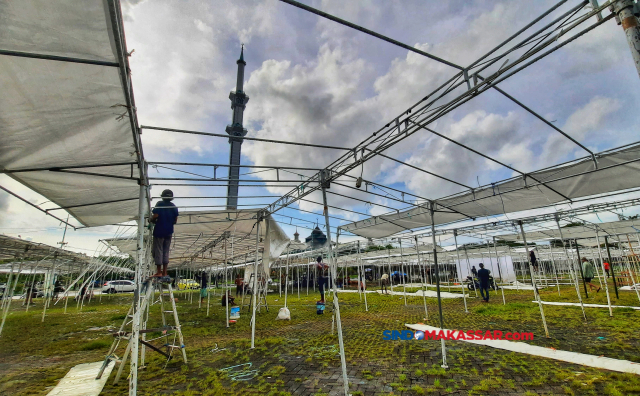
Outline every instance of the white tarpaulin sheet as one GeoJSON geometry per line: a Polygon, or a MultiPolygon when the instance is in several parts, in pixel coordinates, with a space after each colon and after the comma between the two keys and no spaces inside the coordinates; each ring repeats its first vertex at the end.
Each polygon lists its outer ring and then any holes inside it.
{"type": "MultiPolygon", "coordinates": [[[[113,65],[100,65],[6,55],[0,55],[0,169],[61,207],[76,206],[67,210],[85,226],[95,226],[131,220],[137,213],[139,188],[135,180],[139,175],[133,135],[129,118],[120,116],[126,112],[124,91],[121,83],[120,68],[113,65]],[[32,172],[7,172],[27,169],[46,169],[32,172]],[[94,167],[124,162],[128,165],[94,167]],[[112,203],[91,205],[108,201],[112,203]]],[[[112,30],[112,22],[106,1],[98,0],[73,1],[67,0],[0,0],[0,49],[4,50],[117,63],[116,48],[112,30]]]]}
{"type": "MultiPolygon", "coordinates": [[[[257,212],[253,210],[241,210],[233,212],[227,211],[205,212],[181,212],[175,225],[171,249],[171,256],[170,265],[177,265],[184,264],[190,266],[203,267],[223,265],[225,257],[230,261],[254,261],[256,253],[256,220],[257,212]]],[[[265,240],[269,242],[269,253],[271,260],[277,259],[290,241],[276,221],[269,217],[260,225],[260,241],[258,245],[259,251],[263,251],[265,240]],[[269,222],[269,238],[265,238],[267,230],[265,222],[269,222]]],[[[135,256],[137,241],[130,239],[106,239],[109,244],[117,247],[121,252],[135,256]]],[[[260,252],[259,260],[263,258],[260,252]]]]}
{"type": "MultiPolygon", "coordinates": [[[[636,374],[640,374],[640,364],[626,360],[622,360],[567,351],[527,344],[523,342],[518,342],[503,340],[460,340],[460,342],[464,342],[491,347],[504,350],[532,355],[586,366],[613,371],[636,374]]],[[[440,328],[419,324],[405,324],[406,327],[415,330],[440,332],[440,328]]],[[[454,338],[458,337],[458,331],[454,331],[453,336],[454,338]]]]}
{"type": "MultiPolygon", "coordinates": [[[[591,225],[564,227],[562,229],[562,236],[566,239],[579,239],[596,238],[596,227],[598,230],[598,234],[600,238],[600,244],[604,243],[604,236],[626,234],[635,234],[640,232],[640,219],[629,220],[601,223],[596,223],[591,225]]],[[[527,241],[532,241],[550,239],[560,239],[560,232],[556,227],[543,230],[530,232],[526,232],[527,241]]],[[[522,234],[510,234],[508,235],[501,235],[496,238],[511,241],[522,241],[522,234]]],[[[583,244],[583,240],[578,243],[583,244]]]]}
{"type": "MultiPolygon", "coordinates": [[[[436,200],[437,204],[434,221],[437,226],[460,220],[517,212],[538,208],[572,199],[640,187],[640,145],[635,145],[630,147],[597,155],[598,168],[590,157],[581,159],[570,163],[532,173],[526,177],[514,178],[453,196],[436,200]]],[[[378,216],[341,226],[339,228],[364,237],[375,238],[382,238],[405,230],[431,226],[430,210],[425,206],[393,214],[378,216]]]]}

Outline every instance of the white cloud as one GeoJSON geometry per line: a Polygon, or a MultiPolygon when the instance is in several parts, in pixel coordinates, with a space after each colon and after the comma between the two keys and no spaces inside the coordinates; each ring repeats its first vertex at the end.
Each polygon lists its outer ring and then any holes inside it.
{"type": "MultiPolygon", "coordinates": [[[[590,100],[587,104],[573,112],[568,118],[564,125],[561,129],[576,140],[580,142],[585,140],[591,134],[597,131],[601,133],[606,121],[610,116],[621,108],[620,102],[616,99],[597,96],[590,100]]],[[[587,153],[567,138],[558,133],[551,134],[543,147],[541,158],[541,168],[550,165],[554,164],[563,159],[570,157],[585,156],[587,153]]]]}

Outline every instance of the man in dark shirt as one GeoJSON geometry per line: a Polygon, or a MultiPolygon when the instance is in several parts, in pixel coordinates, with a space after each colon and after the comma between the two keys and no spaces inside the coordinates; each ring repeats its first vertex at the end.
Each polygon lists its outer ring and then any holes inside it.
{"type": "Polygon", "coordinates": [[[536,272],[538,269],[538,265],[536,256],[533,250],[531,250],[530,253],[530,260],[533,267],[536,272]]]}
{"type": "Polygon", "coordinates": [[[489,302],[489,297],[490,275],[490,271],[484,268],[484,263],[479,264],[480,269],[477,276],[480,284],[480,289],[481,295],[485,302],[489,302]],[[486,291],[486,296],[485,294],[486,291]]]}
{"type": "Polygon", "coordinates": [[[319,290],[321,298],[317,303],[325,304],[325,289],[327,286],[327,282],[326,271],[329,266],[322,262],[322,256],[318,256],[317,259],[318,283],[319,290]]]}
{"type": "Polygon", "coordinates": [[[167,272],[169,261],[169,256],[171,241],[174,230],[174,225],[177,221],[179,215],[177,207],[171,202],[173,199],[173,191],[166,189],[161,193],[162,201],[158,201],[152,212],[151,222],[155,224],[153,235],[153,255],[157,270],[153,276],[158,277],[167,276],[167,272]]]}

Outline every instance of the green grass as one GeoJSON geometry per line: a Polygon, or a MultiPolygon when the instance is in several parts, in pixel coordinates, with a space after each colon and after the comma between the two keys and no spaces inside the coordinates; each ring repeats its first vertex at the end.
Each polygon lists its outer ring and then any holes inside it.
{"type": "MultiPolygon", "coordinates": [[[[168,363],[156,353],[147,349],[146,370],[139,371],[139,395],[291,395],[293,383],[304,387],[306,395],[328,394],[328,384],[332,374],[341,372],[337,333],[331,333],[331,303],[324,315],[317,315],[314,306],[317,296],[304,291],[298,301],[297,292],[287,298],[292,314],[292,321],[274,321],[278,306],[284,301],[276,295],[269,295],[270,310],[257,313],[256,348],[250,349],[250,313],[244,309],[238,322],[227,329],[224,323],[225,310],[219,306],[219,296],[211,299],[210,315],[206,317],[206,305],[199,310],[197,293],[193,291],[193,304],[189,292],[175,293],[190,364],[184,366],[178,357],[168,363]],[[258,374],[251,381],[236,381],[218,369],[251,361],[258,374]],[[292,361],[295,367],[302,365],[308,374],[298,374],[290,369],[292,361]],[[212,352],[217,343],[220,351],[212,352]]],[[[425,322],[422,298],[409,298],[407,308],[402,297],[368,295],[369,313],[365,311],[358,294],[345,294],[340,299],[347,367],[356,374],[350,376],[352,394],[369,393],[358,389],[360,382],[373,386],[381,392],[408,395],[439,393],[472,394],[493,394],[518,387],[531,394],[541,393],[542,386],[551,386],[556,394],[640,395],[639,376],[604,371],[455,341],[447,341],[448,370],[441,367],[440,343],[435,341],[382,341],[382,330],[404,330],[404,323],[425,322]]],[[[63,306],[50,307],[42,324],[41,302],[27,312],[17,303],[13,304],[3,333],[0,351],[0,394],[24,395],[45,394],[76,364],[102,360],[113,340],[108,330],[116,330],[125,318],[131,296],[115,295],[92,300],[80,313],[73,302],[69,301],[68,314],[63,314],[63,306]]],[[[442,300],[445,327],[466,330],[532,331],[535,335],[532,344],[640,362],[640,313],[630,309],[616,309],[611,319],[606,310],[587,309],[588,325],[583,324],[580,308],[545,306],[545,314],[552,338],[545,339],[538,308],[531,291],[505,291],[507,306],[493,296],[490,304],[482,304],[476,299],[468,299],[470,313],[464,314],[461,300],[442,300]]],[[[545,301],[575,301],[575,290],[567,286],[559,298],[556,290],[542,289],[541,294],[545,301]]],[[[115,385],[108,381],[103,394],[126,394],[128,366],[120,383],[115,385]]],[[[439,326],[436,299],[428,298],[429,315],[427,324],[439,326]]],[[[161,325],[158,304],[151,308],[149,328],[161,325]]],[[[622,293],[618,305],[637,305],[635,293],[622,293]]],[[[590,295],[589,303],[606,303],[606,295],[590,295]]],[[[121,357],[125,344],[124,340],[116,353],[121,357]]]]}
{"type": "Polygon", "coordinates": [[[105,349],[109,347],[112,343],[112,341],[108,340],[95,340],[97,341],[92,341],[81,345],[78,350],[84,351],[88,351],[100,349],[105,349]]]}

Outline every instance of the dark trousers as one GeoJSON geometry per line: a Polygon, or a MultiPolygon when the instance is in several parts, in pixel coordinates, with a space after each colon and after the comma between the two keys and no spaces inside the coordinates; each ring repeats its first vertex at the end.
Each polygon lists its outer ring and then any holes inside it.
{"type": "Polygon", "coordinates": [[[325,292],[325,288],[327,285],[327,278],[322,276],[319,276],[318,279],[318,286],[320,293],[322,302],[323,300],[324,302],[325,292]]]}
{"type": "Polygon", "coordinates": [[[489,284],[481,284],[480,287],[480,292],[483,299],[488,302],[489,300],[489,284]],[[485,294],[486,292],[486,296],[485,294]]]}

